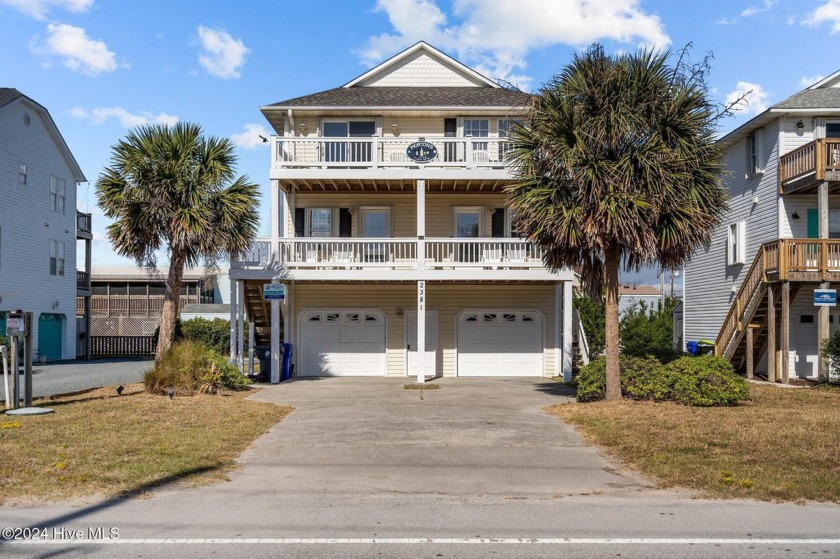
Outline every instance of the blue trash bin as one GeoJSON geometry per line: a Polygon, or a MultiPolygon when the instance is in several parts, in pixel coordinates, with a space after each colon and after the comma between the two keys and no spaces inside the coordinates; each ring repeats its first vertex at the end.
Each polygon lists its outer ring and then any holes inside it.
{"type": "Polygon", "coordinates": [[[688,341],[686,344],[686,351],[692,355],[696,356],[698,353],[698,342],[694,341],[688,341]]]}
{"type": "Polygon", "coordinates": [[[282,352],[281,373],[280,380],[281,382],[290,379],[292,375],[292,364],[291,364],[293,353],[293,345],[290,343],[284,343],[282,346],[282,352]]]}

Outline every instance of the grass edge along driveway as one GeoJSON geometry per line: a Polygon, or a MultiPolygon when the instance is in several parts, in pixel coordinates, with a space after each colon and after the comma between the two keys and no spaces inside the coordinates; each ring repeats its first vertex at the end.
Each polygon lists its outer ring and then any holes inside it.
{"type": "Polygon", "coordinates": [[[684,487],[697,490],[706,498],[752,498],[764,500],[803,502],[807,500],[840,502],[840,387],[784,389],[768,386],[750,385],[751,401],[736,407],[699,408],[664,402],[644,402],[636,401],[559,404],[546,407],[547,412],[577,427],[587,442],[597,444],[638,471],[659,481],[660,487],[684,487]]]}
{"type": "Polygon", "coordinates": [[[226,473],[235,467],[235,459],[257,438],[292,411],[291,407],[246,400],[254,391],[230,392],[219,395],[170,398],[144,393],[141,384],[127,385],[123,396],[117,396],[114,386],[72,396],[39,401],[35,404],[55,409],[55,413],[47,416],[29,417],[0,415],[0,504],[41,502],[99,495],[107,496],[134,495],[157,486],[183,480],[197,484],[226,480],[226,473]]]}

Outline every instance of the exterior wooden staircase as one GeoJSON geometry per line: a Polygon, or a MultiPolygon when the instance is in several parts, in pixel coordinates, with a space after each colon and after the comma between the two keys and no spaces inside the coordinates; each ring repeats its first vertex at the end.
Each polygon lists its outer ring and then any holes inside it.
{"type": "MultiPolygon", "coordinates": [[[[738,370],[746,369],[749,377],[752,372],[752,364],[767,352],[770,342],[771,327],[776,335],[778,349],[787,348],[789,337],[789,304],[805,283],[834,282],[840,280],[840,240],[830,239],[782,239],[763,244],[746,275],[723,323],[715,343],[715,354],[730,360],[738,370]],[[772,297],[767,293],[772,289],[772,297]]],[[[784,383],[788,380],[788,365],[782,361],[779,368],[784,383]]],[[[767,374],[774,378],[776,366],[767,374]]]]}
{"type": "MultiPolygon", "coordinates": [[[[255,345],[260,346],[270,346],[271,323],[270,303],[263,299],[262,287],[265,281],[245,281],[245,305],[248,318],[255,323],[255,345]]],[[[281,343],[283,339],[283,334],[282,330],[283,324],[281,320],[280,326],[281,328],[280,337],[281,343]]]]}

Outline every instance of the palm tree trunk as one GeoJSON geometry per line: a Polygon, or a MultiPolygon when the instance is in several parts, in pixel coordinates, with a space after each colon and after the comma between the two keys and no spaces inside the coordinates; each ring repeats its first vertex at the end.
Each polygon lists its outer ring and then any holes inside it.
{"type": "Polygon", "coordinates": [[[166,282],[166,288],[161,317],[158,342],[155,359],[157,364],[161,361],[173,343],[180,299],[180,289],[182,281],[184,264],[184,258],[181,254],[173,253],[166,282]]]}
{"type": "Polygon", "coordinates": [[[619,267],[620,253],[618,247],[611,247],[605,254],[605,339],[606,351],[606,385],[605,396],[606,400],[618,400],[622,399],[620,379],[618,292],[619,288],[619,267]]]}

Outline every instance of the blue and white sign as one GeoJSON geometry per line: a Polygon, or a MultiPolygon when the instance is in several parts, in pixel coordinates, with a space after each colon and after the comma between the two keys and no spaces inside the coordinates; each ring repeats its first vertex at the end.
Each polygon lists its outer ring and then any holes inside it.
{"type": "Polygon", "coordinates": [[[814,289],[814,306],[837,306],[837,294],[835,289],[814,289]]]}
{"type": "Polygon", "coordinates": [[[421,141],[413,142],[407,147],[406,152],[407,157],[413,161],[419,163],[428,163],[437,157],[438,153],[436,146],[431,143],[421,139],[421,141]]]}
{"type": "Polygon", "coordinates": [[[263,290],[264,300],[285,300],[285,285],[280,283],[273,283],[271,284],[264,284],[263,290]]]}

